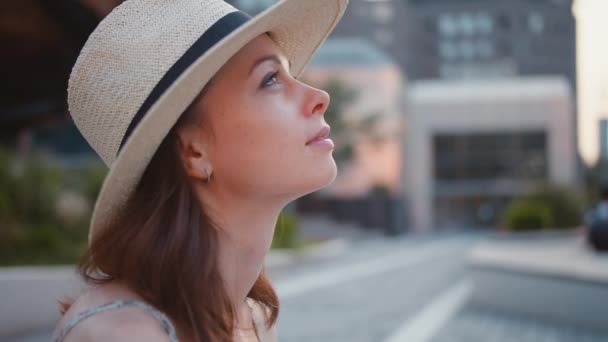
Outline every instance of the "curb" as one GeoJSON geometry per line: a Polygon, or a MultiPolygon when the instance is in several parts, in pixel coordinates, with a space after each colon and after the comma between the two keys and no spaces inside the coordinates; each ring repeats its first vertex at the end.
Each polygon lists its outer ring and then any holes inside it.
{"type": "Polygon", "coordinates": [[[526,274],[539,277],[549,277],[559,279],[565,279],[587,283],[595,283],[608,287],[608,256],[601,255],[589,249],[582,237],[575,235],[558,237],[557,236],[547,237],[546,239],[534,238],[527,240],[520,239],[507,241],[487,241],[476,246],[469,254],[469,267],[476,269],[490,269],[514,273],[526,274]]]}
{"type": "Polygon", "coordinates": [[[568,229],[551,229],[535,231],[523,231],[519,232],[505,231],[498,231],[488,234],[488,238],[492,241],[498,242],[503,241],[507,242],[512,241],[525,241],[536,240],[559,239],[574,237],[580,237],[585,235],[587,231],[583,225],[579,227],[575,227],[568,229]]]}
{"type": "Polygon", "coordinates": [[[518,235],[516,239],[496,240],[491,239],[480,244],[469,255],[468,271],[473,282],[473,290],[470,301],[472,305],[517,315],[537,317],[560,324],[574,325],[586,329],[601,331],[608,331],[608,289],[608,259],[588,252],[578,235],[550,234],[544,239],[531,235],[527,240],[518,235]]]}

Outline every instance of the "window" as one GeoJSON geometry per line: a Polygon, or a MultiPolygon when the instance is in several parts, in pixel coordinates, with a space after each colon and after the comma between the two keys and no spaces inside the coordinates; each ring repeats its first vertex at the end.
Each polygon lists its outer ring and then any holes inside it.
{"type": "Polygon", "coordinates": [[[460,55],[461,55],[463,59],[467,59],[468,60],[474,58],[476,55],[476,48],[472,41],[466,40],[464,40],[459,43],[460,55]]]}
{"type": "Polygon", "coordinates": [[[463,35],[472,35],[475,33],[476,29],[476,21],[473,15],[470,14],[465,12],[460,14],[459,17],[458,24],[459,22],[460,31],[461,31],[463,35]]]}
{"type": "Polygon", "coordinates": [[[530,14],[528,17],[528,25],[530,30],[533,34],[537,34],[537,35],[542,33],[544,29],[544,19],[541,14],[535,12],[530,14]]]}
{"type": "Polygon", "coordinates": [[[483,12],[475,13],[463,12],[458,14],[444,13],[440,14],[437,23],[439,32],[446,37],[451,37],[459,35],[467,36],[478,35],[478,34],[487,35],[492,33],[494,29],[494,22],[492,17],[487,13],[481,13],[483,12]]]}
{"type": "Polygon", "coordinates": [[[491,34],[494,28],[494,23],[492,18],[489,14],[485,13],[478,13],[476,16],[476,21],[477,29],[481,34],[486,35],[491,34]]]}
{"type": "Polygon", "coordinates": [[[372,14],[374,18],[377,22],[382,23],[390,22],[393,18],[394,13],[393,12],[392,8],[391,3],[385,2],[379,2],[375,4],[374,5],[372,9],[372,14]]]}
{"type": "Polygon", "coordinates": [[[423,28],[426,32],[433,33],[437,32],[435,22],[432,18],[427,18],[429,17],[422,19],[421,18],[423,28]]]}
{"type": "Polygon", "coordinates": [[[490,41],[486,40],[481,40],[476,43],[477,47],[477,50],[479,57],[486,59],[493,57],[495,53],[494,47],[490,41]]]}
{"type": "Polygon", "coordinates": [[[458,54],[457,49],[457,47],[450,41],[442,41],[440,44],[439,49],[440,57],[443,59],[448,60],[452,60],[456,58],[458,54]]]}
{"type": "Polygon", "coordinates": [[[374,32],[374,39],[379,43],[382,45],[389,45],[393,43],[393,35],[391,31],[386,29],[376,29],[374,32]]]}
{"type": "Polygon", "coordinates": [[[498,26],[503,30],[509,30],[511,26],[511,21],[508,15],[504,13],[498,15],[497,20],[498,26]]]}
{"type": "Polygon", "coordinates": [[[442,181],[509,179],[535,180],[544,179],[547,175],[547,150],[546,133],[542,131],[525,131],[523,132],[506,132],[463,134],[444,134],[436,135],[433,139],[435,178],[442,181]]]}
{"type": "Polygon", "coordinates": [[[456,59],[460,57],[465,60],[470,60],[478,58],[488,59],[495,55],[495,49],[491,41],[485,39],[476,41],[470,40],[462,40],[459,42],[441,41],[439,48],[440,55],[443,59],[450,60],[456,59]]]}
{"type": "Polygon", "coordinates": [[[456,35],[458,23],[457,25],[456,19],[452,14],[448,13],[442,13],[439,17],[438,24],[438,28],[441,35],[448,36],[452,36],[456,35]]]}

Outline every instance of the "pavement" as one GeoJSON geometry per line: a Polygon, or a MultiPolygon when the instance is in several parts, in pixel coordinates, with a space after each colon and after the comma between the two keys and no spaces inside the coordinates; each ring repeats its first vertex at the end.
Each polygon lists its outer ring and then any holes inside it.
{"type": "MultiPolygon", "coordinates": [[[[310,341],[431,342],[491,342],[514,341],[593,342],[608,341],[608,332],[585,328],[566,322],[559,323],[536,316],[509,313],[505,311],[471,304],[470,300],[476,289],[470,271],[470,254],[486,241],[488,237],[464,233],[441,236],[408,236],[391,240],[356,243],[343,255],[321,264],[300,266],[273,277],[282,301],[281,314],[278,325],[280,341],[296,342],[310,341]]],[[[576,297],[582,300],[603,300],[579,292],[576,297]]],[[[519,293],[510,293],[510,301],[520,301],[519,293]]]]}
{"type": "Polygon", "coordinates": [[[608,332],[608,256],[591,249],[585,241],[584,231],[574,231],[566,233],[546,235],[542,232],[522,239],[517,233],[511,238],[491,239],[477,245],[470,254],[469,276],[473,281],[475,289],[469,302],[493,310],[521,316],[529,316],[556,324],[570,325],[585,329],[608,332]]]}
{"type": "Polygon", "coordinates": [[[491,267],[518,272],[535,274],[539,276],[558,277],[604,284],[608,284],[608,255],[595,252],[587,244],[584,231],[574,231],[554,235],[550,233],[547,237],[542,233],[527,236],[526,240],[516,236],[512,238],[502,237],[491,239],[479,245],[472,251],[471,260],[473,265],[481,267],[491,267]]]}
{"type": "MultiPolygon", "coordinates": [[[[512,341],[593,342],[608,341],[608,333],[565,323],[557,323],[532,315],[515,314],[471,302],[476,290],[469,263],[472,253],[489,240],[487,235],[470,232],[457,232],[440,234],[412,235],[388,238],[376,233],[352,231],[352,235],[348,235],[348,227],[339,228],[323,218],[311,218],[309,232],[322,231],[323,225],[328,229],[344,229],[343,234],[336,230],[337,237],[327,241],[344,241],[341,247],[323,257],[294,257],[288,266],[270,267],[268,271],[281,300],[281,312],[278,323],[279,341],[284,342],[316,341],[343,342],[493,342],[512,341]]],[[[3,340],[8,342],[48,341],[50,336],[47,330],[3,340]]],[[[520,294],[512,291],[510,301],[521,300],[520,294]]],[[[575,296],[589,301],[588,295],[582,292],[575,296]]]]}
{"type": "Polygon", "coordinates": [[[280,341],[388,341],[401,327],[424,311],[431,301],[452,285],[464,279],[467,252],[476,239],[469,237],[442,237],[411,236],[407,237],[355,243],[344,255],[321,264],[299,266],[281,274],[272,275],[282,303],[278,327],[280,341]]]}
{"type": "Polygon", "coordinates": [[[540,342],[603,342],[608,341],[608,334],[580,328],[571,325],[559,324],[548,321],[544,321],[535,317],[528,317],[469,306],[456,313],[452,319],[444,325],[438,333],[429,342],[540,342]]]}

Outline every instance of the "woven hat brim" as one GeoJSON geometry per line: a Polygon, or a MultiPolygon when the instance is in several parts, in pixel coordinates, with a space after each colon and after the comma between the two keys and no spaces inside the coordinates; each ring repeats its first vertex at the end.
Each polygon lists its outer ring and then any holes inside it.
{"type": "Polygon", "coordinates": [[[249,42],[261,34],[269,32],[290,61],[292,74],[297,77],[301,75],[307,63],[335,26],[343,14],[349,0],[283,0],[253,18],[228,35],[186,69],[149,110],[128,139],[117,158],[111,166],[109,172],[104,181],[93,210],[89,232],[89,242],[113,220],[124,206],[137,185],[142,175],[160,144],[187,107],[216,72],[235,54],[249,42]]]}

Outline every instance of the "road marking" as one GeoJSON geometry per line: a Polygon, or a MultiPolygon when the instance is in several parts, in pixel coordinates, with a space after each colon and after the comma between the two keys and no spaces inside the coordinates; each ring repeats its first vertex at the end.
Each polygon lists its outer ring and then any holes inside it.
{"type": "Polygon", "coordinates": [[[468,281],[463,280],[436,298],[418,313],[414,316],[403,323],[385,342],[428,342],[441,328],[465,303],[471,294],[472,286],[468,281]]]}
{"type": "Polygon", "coordinates": [[[430,243],[403,251],[380,257],[370,261],[363,262],[341,267],[334,267],[321,271],[292,278],[276,283],[275,287],[281,299],[297,296],[310,291],[344,282],[367,277],[392,270],[406,267],[420,263],[446,255],[462,251],[463,247],[462,240],[445,240],[430,243]]]}

